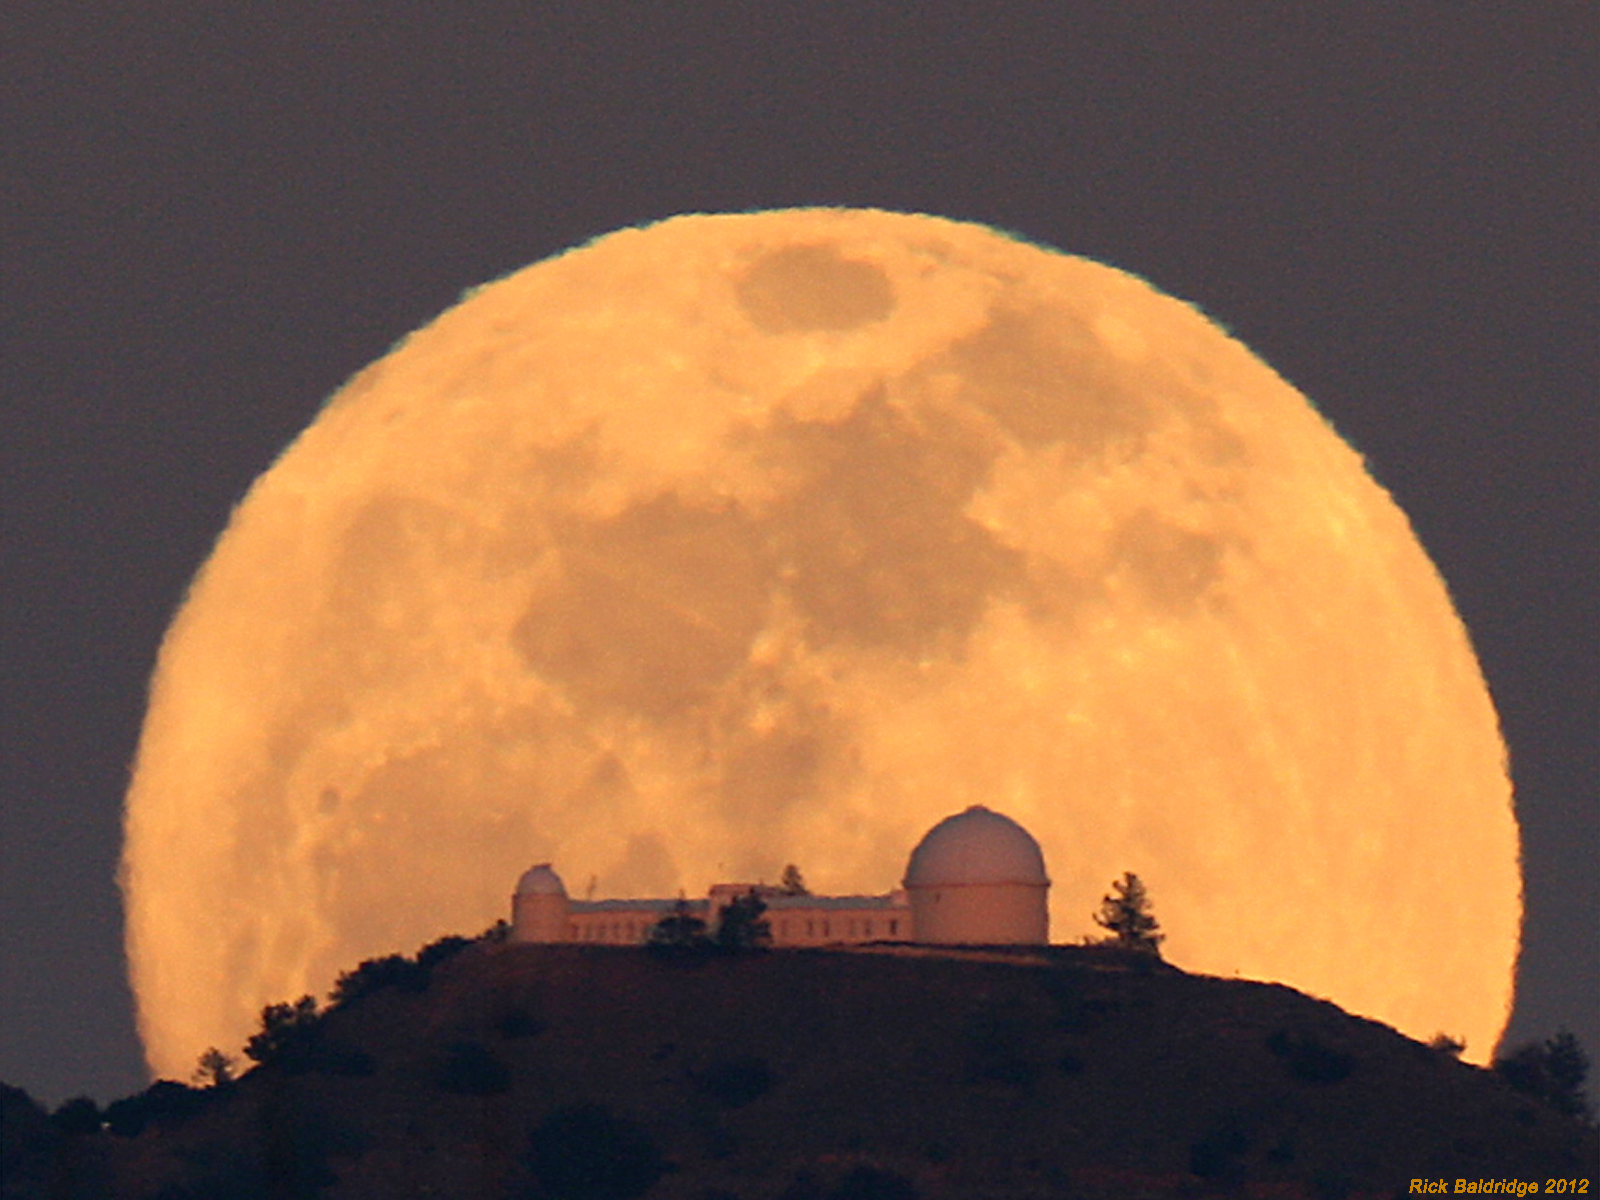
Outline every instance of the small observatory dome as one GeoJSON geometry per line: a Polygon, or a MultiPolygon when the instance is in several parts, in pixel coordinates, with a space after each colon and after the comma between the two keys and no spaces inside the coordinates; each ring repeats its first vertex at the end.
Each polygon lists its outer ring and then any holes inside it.
{"type": "Polygon", "coordinates": [[[936,824],[923,838],[909,857],[904,883],[911,901],[914,936],[919,943],[1042,944],[1048,943],[1048,879],[1041,849],[1035,839],[1017,822],[977,804],[936,824]]]}
{"type": "Polygon", "coordinates": [[[527,870],[520,878],[512,897],[512,924],[510,940],[514,942],[558,942],[566,940],[566,929],[568,913],[568,898],[562,881],[549,863],[541,863],[527,870]]]}
{"type": "Polygon", "coordinates": [[[566,896],[563,882],[549,863],[541,863],[529,869],[520,877],[515,891],[515,895],[557,895],[566,896]]]}

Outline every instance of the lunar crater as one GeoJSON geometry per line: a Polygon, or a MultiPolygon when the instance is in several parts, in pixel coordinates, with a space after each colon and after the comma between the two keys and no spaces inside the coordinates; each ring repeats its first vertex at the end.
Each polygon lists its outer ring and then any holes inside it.
{"type": "Polygon", "coordinates": [[[773,334],[820,331],[835,332],[847,331],[887,319],[895,309],[893,287],[883,269],[871,262],[845,257],[835,243],[796,244],[763,254],[746,271],[735,289],[744,313],[758,329],[773,334]]]}

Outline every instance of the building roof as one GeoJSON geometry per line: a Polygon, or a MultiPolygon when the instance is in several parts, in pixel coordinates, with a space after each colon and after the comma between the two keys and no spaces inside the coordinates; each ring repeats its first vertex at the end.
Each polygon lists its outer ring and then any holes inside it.
{"type": "Polygon", "coordinates": [[[892,895],[864,895],[826,896],[804,894],[792,895],[763,896],[769,910],[778,911],[796,909],[807,909],[837,911],[905,908],[906,904],[892,895]]]}
{"type": "Polygon", "coordinates": [[[923,838],[909,857],[904,883],[905,887],[955,886],[977,884],[1015,883],[1037,886],[1049,885],[1040,845],[1018,822],[980,805],[975,805],[936,824],[923,838]]]}
{"type": "MultiPolygon", "coordinates": [[[[763,894],[762,899],[770,911],[805,910],[838,911],[898,909],[907,907],[904,898],[895,894],[834,896],[763,894]]],[[[661,898],[620,898],[616,899],[570,901],[569,911],[576,914],[605,912],[620,913],[650,913],[669,914],[677,908],[680,900],[661,898]]],[[[710,902],[706,899],[685,901],[690,912],[702,916],[709,914],[710,902]]]]}
{"type": "MultiPolygon", "coordinates": [[[[675,911],[680,901],[676,899],[654,898],[611,898],[613,899],[571,901],[569,911],[575,914],[604,912],[621,913],[652,913],[666,915],[675,911]]],[[[695,915],[704,915],[708,908],[708,901],[702,899],[684,901],[689,912],[695,915]]]]}

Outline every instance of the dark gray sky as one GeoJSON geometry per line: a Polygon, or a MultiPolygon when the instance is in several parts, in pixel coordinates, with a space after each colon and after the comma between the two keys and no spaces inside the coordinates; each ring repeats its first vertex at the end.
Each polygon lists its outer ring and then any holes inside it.
{"type": "Polygon", "coordinates": [[[166,623],[237,499],[344,379],[476,284],[611,229],[680,212],[824,204],[872,205],[981,221],[1131,270],[1216,316],[1320,406],[1407,511],[1471,629],[1510,744],[1525,842],[1527,922],[1513,1039],[1571,1028],[1600,1056],[1600,883],[1600,603],[1600,369],[1596,61],[1600,20],[1593,5],[690,4],[254,5],[10,5],[1,79],[0,583],[5,601],[0,696],[0,1078],[52,1103],[85,1091],[105,1101],[144,1085],[121,949],[120,810],[155,652],[166,623]]]}

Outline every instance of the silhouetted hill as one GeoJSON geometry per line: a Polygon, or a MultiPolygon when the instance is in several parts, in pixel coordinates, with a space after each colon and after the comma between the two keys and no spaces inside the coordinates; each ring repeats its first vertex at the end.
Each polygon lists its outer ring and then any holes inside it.
{"type": "Polygon", "coordinates": [[[630,948],[472,944],[425,970],[371,970],[350,999],[281,1041],[273,1062],[222,1088],[158,1090],[147,1105],[107,1112],[128,1135],[60,1133],[17,1091],[5,1090],[6,1196],[244,1197],[647,1196],[664,1200],[983,1200],[988,1197],[1179,1197],[1222,1191],[1266,1197],[1404,1196],[1413,1178],[1456,1180],[1590,1178],[1595,1174],[1595,1132],[1509,1088],[1499,1077],[1283,986],[1196,976],[1090,948],[936,954],[908,948],[663,958],[630,948]]]}

